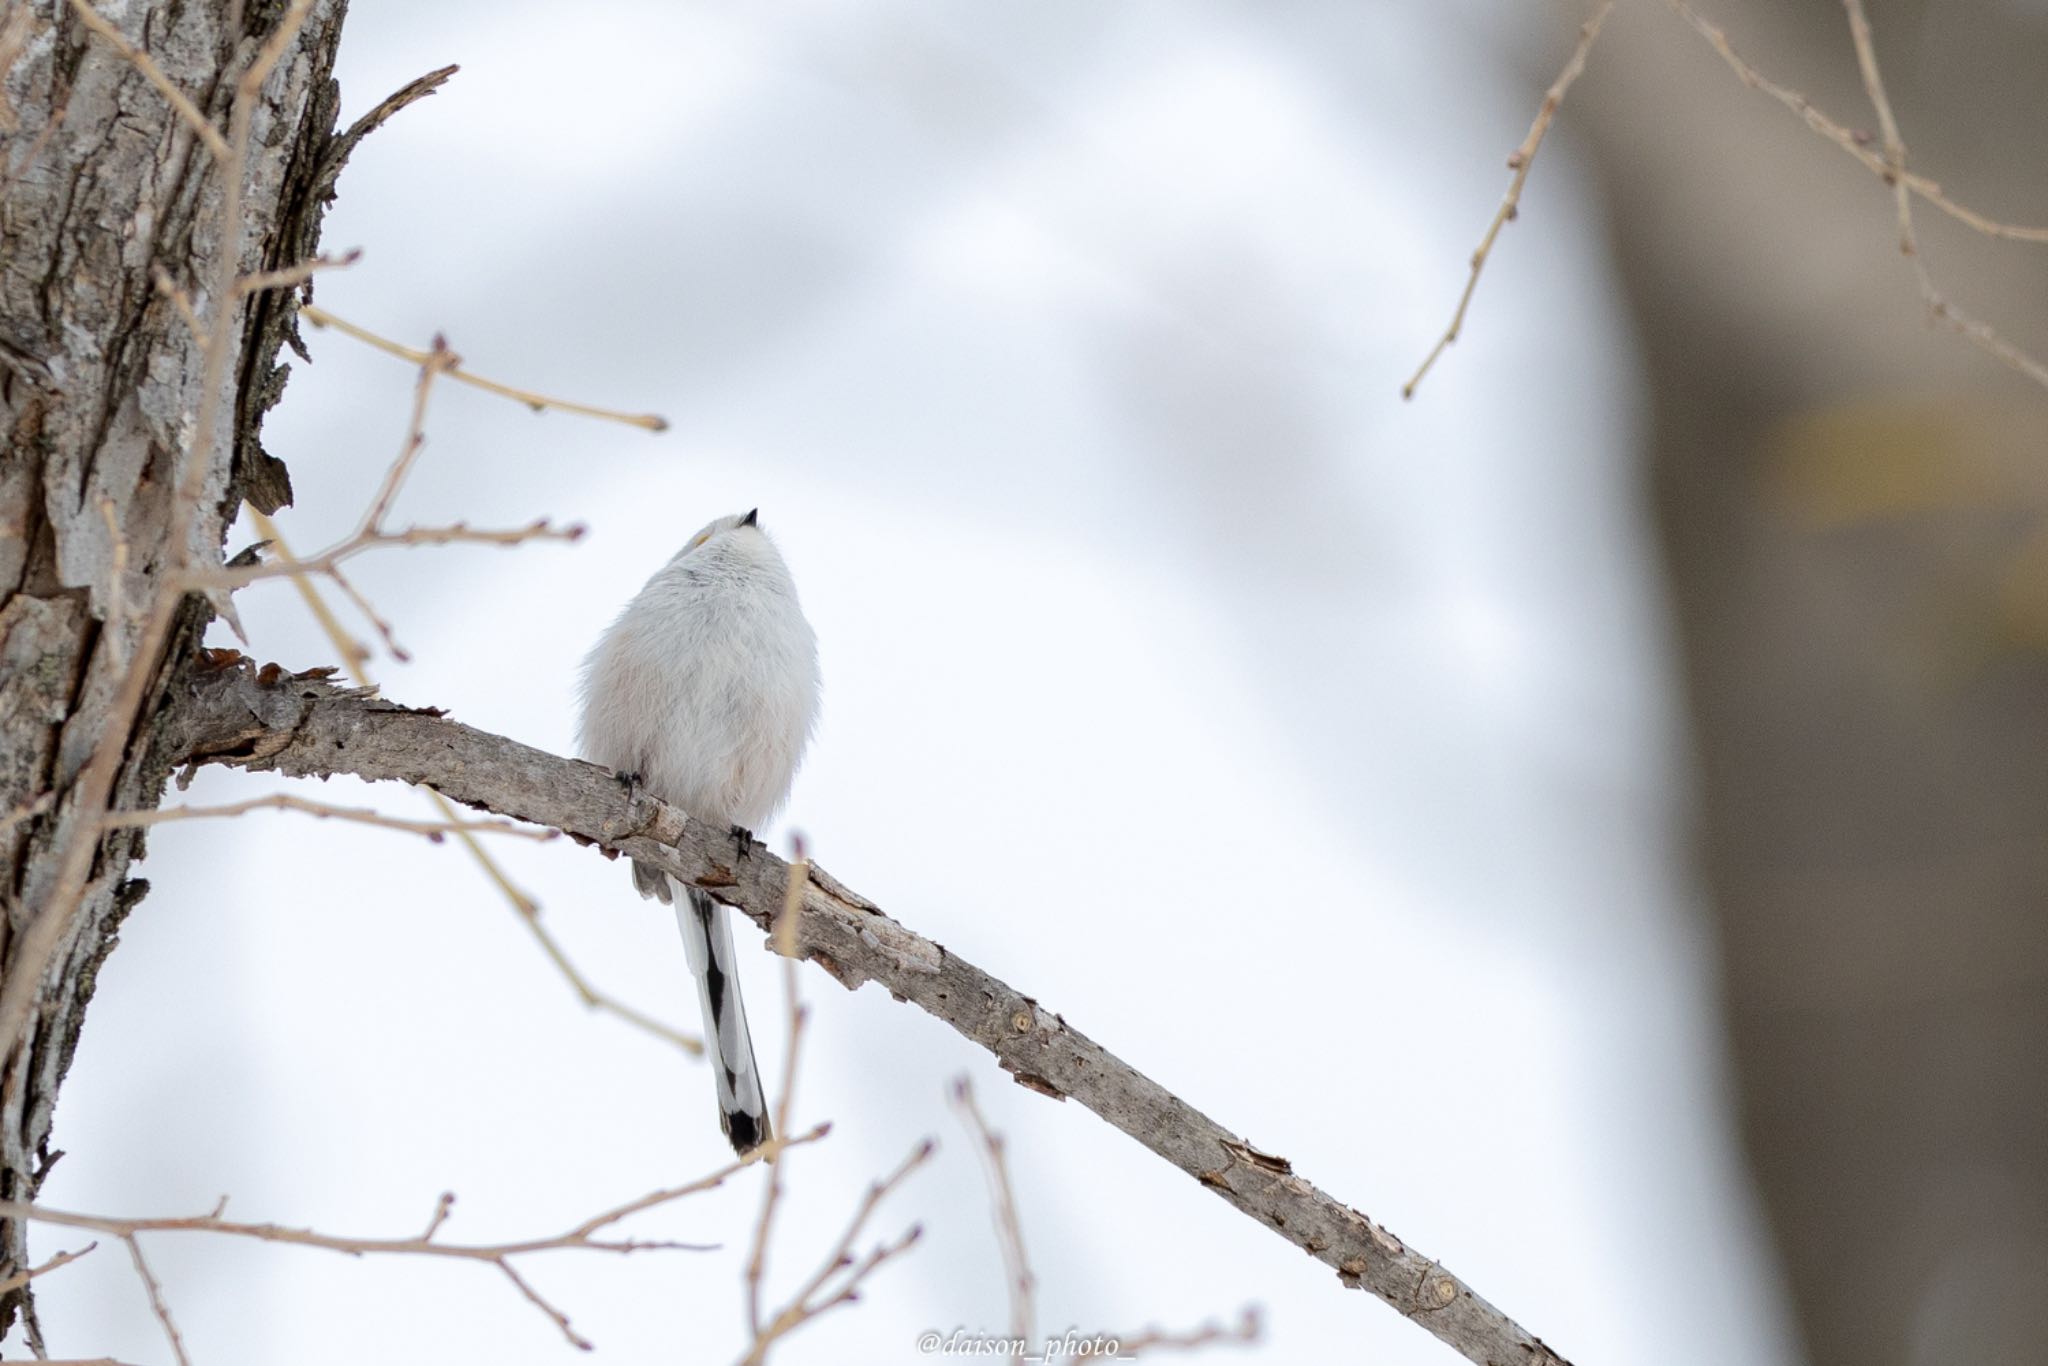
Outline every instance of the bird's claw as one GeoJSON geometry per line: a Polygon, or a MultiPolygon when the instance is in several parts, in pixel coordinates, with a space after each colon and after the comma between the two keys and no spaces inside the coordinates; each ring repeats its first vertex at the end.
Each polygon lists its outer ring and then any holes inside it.
{"type": "Polygon", "coordinates": [[[748,858],[754,839],[752,832],[741,825],[734,824],[729,827],[728,834],[734,845],[736,857],[743,859],[748,858]]]}

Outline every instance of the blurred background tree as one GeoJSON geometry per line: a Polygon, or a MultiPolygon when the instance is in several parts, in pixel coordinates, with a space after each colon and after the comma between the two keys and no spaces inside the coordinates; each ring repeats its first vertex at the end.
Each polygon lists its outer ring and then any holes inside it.
{"type": "MultiPolygon", "coordinates": [[[[1566,115],[1592,140],[1651,399],[1650,459],[1699,780],[1696,850],[1710,893],[1746,1144],[1817,1366],[1918,1366],[2039,1362],[2048,1332],[2048,1010],[2048,556],[2048,394],[1926,318],[1884,188],[1778,105],[1740,85],[1707,45],[1658,4],[1617,15],[1566,115]]],[[[2015,0],[1895,0],[1872,7],[1877,49],[1913,167],[1977,210],[2008,222],[2048,223],[2048,8],[2015,0]]],[[[1753,64],[1850,126],[1876,131],[1840,4],[1723,0],[1710,13],[1753,64]]],[[[2048,247],[1992,241],[1924,209],[1916,218],[1927,264],[1944,291],[2038,357],[2048,348],[2048,247]]]]}

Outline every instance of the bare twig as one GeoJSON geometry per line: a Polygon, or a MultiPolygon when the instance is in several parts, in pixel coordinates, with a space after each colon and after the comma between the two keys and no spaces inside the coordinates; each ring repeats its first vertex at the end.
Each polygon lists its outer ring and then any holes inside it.
{"type": "Polygon", "coordinates": [[[1744,85],[1760,91],[1796,115],[1813,130],[1889,184],[1894,177],[1924,202],[1987,236],[2023,242],[2048,243],[2048,227],[2017,225],[1995,220],[1948,198],[1935,180],[1901,169],[1894,173],[1886,158],[1870,149],[1867,136],[1838,123],[1813,106],[1803,94],[1770,80],[1735,51],[1724,31],[1697,13],[1685,0],[1668,0],[1674,11],[1716,51],[1744,85]]]}
{"type": "Polygon", "coordinates": [[[586,530],[578,524],[557,528],[545,517],[517,529],[477,529],[460,522],[447,526],[388,530],[384,520],[425,443],[424,426],[429,397],[438,375],[452,372],[461,360],[437,334],[431,351],[424,354],[405,438],[353,534],[307,557],[282,556],[253,564],[186,572],[182,584],[191,589],[232,590],[266,578],[322,575],[331,579],[360,609],[399,658],[406,658],[390,626],[340,572],[342,563],[368,551],[388,547],[462,543],[512,546],[543,539],[575,542],[586,530]]]}
{"type": "MultiPolygon", "coordinates": [[[[324,566],[325,574],[377,632],[387,651],[395,661],[402,663],[409,662],[412,656],[397,639],[394,629],[388,620],[379,613],[370,601],[343,572],[338,561],[331,561],[324,566]]],[[[314,571],[306,570],[287,575],[302,585],[309,585],[307,574],[314,571]]]]}
{"type": "Polygon", "coordinates": [[[356,532],[358,539],[383,529],[383,521],[425,443],[424,426],[429,397],[438,377],[459,367],[461,359],[449,347],[444,336],[437,333],[432,340],[431,350],[421,359],[406,436],[362,519],[356,532]]]}
{"type": "Polygon", "coordinates": [[[193,337],[203,345],[206,337],[206,329],[197,314],[188,295],[175,282],[164,267],[158,265],[153,268],[153,281],[158,292],[170,302],[193,337]]]}
{"type": "Polygon", "coordinates": [[[1600,0],[1591,18],[1581,26],[1578,42],[1563,69],[1546,92],[1525,140],[1509,157],[1508,164],[1513,173],[1510,186],[1471,259],[1469,275],[1448,326],[1402,389],[1403,399],[1409,399],[1442,353],[1458,339],[1470,304],[1493,246],[1502,228],[1517,216],[1520,199],[1535,157],[1569,89],[1583,71],[1590,52],[1614,4],[1614,0],[1600,0]]]}
{"type": "Polygon", "coordinates": [[[126,663],[125,629],[127,614],[125,591],[130,555],[129,544],[121,529],[113,499],[103,496],[99,504],[111,547],[107,601],[104,626],[110,649],[110,657],[117,666],[124,667],[126,663]]]}
{"type": "MultiPolygon", "coordinates": [[[[160,582],[94,744],[72,785],[71,818],[59,831],[55,873],[47,899],[27,925],[0,991],[0,1054],[12,1049],[22,1037],[43,975],[68,934],[86,888],[122,759],[169,640],[196,556],[195,541],[206,517],[205,487],[212,467],[221,407],[230,394],[229,367],[242,301],[236,286],[246,234],[244,199],[253,115],[265,78],[301,29],[312,0],[293,0],[237,82],[225,152],[210,140],[221,179],[219,261],[204,349],[196,416],[176,474],[168,520],[170,572],[160,582]]],[[[121,40],[117,47],[171,97],[175,90],[146,56],[121,40]]],[[[105,38],[112,32],[84,0],[70,0],[82,19],[105,38]]],[[[173,98],[183,117],[192,107],[173,98]]]]}
{"type": "Polygon", "coordinates": [[[79,1259],[90,1253],[98,1246],[96,1241],[74,1251],[58,1253],[42,1264],[19,1272],[0,1280],[0,1294],[11,1292],[34,1279],[79,1259]]]}
{"type": "MultiPolygon", "coordinates": [[[[790,1124],[802,1037],[809,1013],[800,1003],[795,968],[795,924],[800,912],[809,866],[804,856],[801,836],[795,836],[788,884],[774,942],[778,952],[783,953],[782,978],[787,1021],[782,1086],[773,1115],[773,1133],[786,1132],[790,1124]]],[[[783,1165],[779,1162],[772,1164],[764,1183],[764,1192],[743,1277],[749,1331],[757,1341],[762,1336],[761,1292],[774,1216],[783,1191],[783,1165]]]]}
{"type": "Polygon", "coordinates": [[[1261,1316],[1256,1308],[1248,1307],[1243,1311],[1237,1324],[1206,1323],[1194,1330],[1176,1333],[1157,1329],[1147,1329],[1135,1334],[1117,1336],[1118,1356],[1127,1358],[1155,1350],[1189,1351],[1215,1345],[1252,1345],[1259,1341],[1262,1330],[1261,1316]]]}
{"type": "MultiPolygon", "coordinates": [[[[27,48],[30,36],[36,25],[36,16],[27,4],[23,4],[10,9],[0,24],[0,83],[4,83],[4,79],[27,48]]],[[[0,134],[18,132],[20,120],[4,89],[4,84],[0,84],[0,134]]]]}
{"type": "Polygon", "coordinates": [[[238,290],[245,295],[273,289],[297,287],[321,272],[346,268],[356,263],[362,256],[361,248],[353,248],[338,257],[319,255],[297,265],[243,276],[238,282],[238,290]]]}
{"type": "Polygon", "coordinates": [[[236,589],[265,579],[294,578],[315,574],[332,578],[335,567],[371,551],[388,548],[462,544],[510,547],[537,541],[577,542],[587,533],[581,523],[558,527],[545,517],[519,528],[474,528],[463,522],[442,526],[411,527],[402,530],[359,533],[316,553],[294,561],[268,560],[244,566],[195,571],[184,579],[190,589],[236,589]]]}
{"type": "MultiPolygon", "coordinates": [[[[371,683],[367,671],[369,651],[362,643],[344,629],[322,597],[310,575],[291,575],[291,581],[307,608],[342,658],[344,670],[360,685],[371,683]]],[[[270,543],[270,553],[282,563],[296,563],[297,559],[274,521],[260,510],[245,505],[259,538],[270,543]]]]}
{"type": "Polygon", "coordinates": [[[145,1288],[153,1314],[159,1320],[179,1366],[192,1366],[182,1339],[172,1317],[160,1283],[148,1263],[139,1240],[130,1232],[119,1235],[130,1252],[132,1262],[145,1288]]]}
{"type": "MultiPolygon", "coordinates": [[[[1130,1066],[1028,995],[899,923],[814,865],[809,870],[798,929],[798,950],[849,988],[872,980],[991,1052],[1029,1090],[1081,1103],[1266,1229],[1334,1269],[1345,1286],[1367,1289],[1475,1362],[1559,1366],[1560,1356],[1433,1259],[1294,1172],[1286,1159],[1261,1151],[1130,1066]]],[[[347,772],[366,779],[428,783],[467,805],[558,829],[659,869],[745,912],[763,930],[772,930],[788,897],[790,867],[757,842],[736,859],[729,829],[693,820],[641,789],[628,793],[608,771],[426,714],[275,672],[268,681],[247,663],[191,673],[178,679],[179,707],[160,725],[158,742],[176,762],[209,762],[298,776],[347,772]]]]}
{"type": "Polygon", "coordinates": [[[952,1103],[975,1138],[989,1188],[992,1212],[1007,1278],[1011,1315],[1010,1337],[1027,1343],[1032,1340],[1035,1323],[1034,1302],[1035,1280],[1027,1257],[1017,1205],[1007,1166],[1004,1140],[988,1124],[974,1098],[970,1079],[964,1075],[955,1080],[951,1092],[952,1103]]]}
{"type": "Polygon", "coordinates": [[[102,819],[107,827],[150,826],[186,819],[235,817],[257,810],[287,810],[420,835],[438,844],[449,834],[501,834],[543,842],[559,837],[560,831],[501,821],[448,820],[424,821],[388,816],[371,809],[343,807],[283,793],[278,793],[215,806],[175,806],[146,811],[111,812],[102,819]]]}
{"type": "MultiPolygon", "coordinates": [[[[481,842],[460,828],[454,835],[526,926],[549,959],[587,1007],[607,1013],[694,1056],[703,1056],[702,1042],[600,991],[583,976],[542,922],[539,904],[508,876],[481,842]]],[[[345,670],[360,684],[369,685],[368,651],[341,627],[309,575],[292,575],[292,583],[344,661],[345,670]]],[[[281,531],[268,516],[253,508],[249,509],[258,535],[271,543],[272,553],[288,564],[296,559],[281,531]]],[[[444,821],[457,823],[456,809],[439,793],[424,785],[419,789],[434,803],[444,821]]]]}
{"type": "Polygon", "coordinates": [[[54,804],[55,793],[46,791],[0,816],[0,835],[4,833],[20,823],[48,812],[54,804]]]}
{"type": "Polygon", "coordinates": [[[1901,253],[1907,257],[1929,316],[2038,385],[2048,389],[2048,365],[1999,335],[1993,327],[1958,307],[1935,286],[1920,250],[1912,222],[1911,201],[1915,196],[1986,236],[2025,242],[2048,243],[2048,229],[2001,223],[1951,201],[1936,182],[1906,170],[1906,148],[1882,81],[1868,19],[1861,0],[1844,0],[1861,79],[1879,121],[1882,152],[1872,151],[1867,137],[1838,123],[1814,107],[1804,95],[1767,78],[1734,50],[1724,31],[1699,15],[1685,0],[1667,0],[1680,17],[1708,43],[1746,86],[1759,90],[1801,118],[1809,128],[1857,160],[1892,189],[1901,253]]]}
{"type": "MultiPolygon", "coordinates": [[[[617,422],[653,432],[666,431],[670,423],[664,418],[653,414],[632,414],[550,397],[497,382],[461,369],[459,365],[448,369],[450,378],[522,403],[536,413],[555,410],[617,422]]],[[[345,320],[318,306],[303,305],[298,315],[318,327],[330,327],[386,353],[417,364],[424,364],[429,354],[391,340],[345,320]]]]}
{"type": "Polygon", "coordinates": [[[840,1239],[819,1268],[792,1299],[759,1330],[741,1358],[741,1366],[763,1366],[774,1343],[833,1308],[854,1300],[860,1287],[874,1271],[915,1244],[921,1235],[921,1227],[916,1224],[895,1240],[879,1243],[856,1261],[852,1250],[881,1201],[934,1153],[935,1144],[927,1138],[892,1173],[870,1185],[840,1239]]]}
{"type": "MultiPolygon", "coordinates": [[[[495,1267],[521,1295],[550,1318],[573,1345],[588,1351],[593,1345],[573,1329],[565,1314],[536,1291],[512,1263],[512,1259],[542,1252],[587,1251],[620,1254],[661,1250],[709,1251],[717,1245],[605,1236],[607,1230],[634,1215],[719,1186],[744,1168],[821,1137],[828,1129],[822,1125],[797,1136],[779,1136],[703,1178],[682,1185],[660,1189],[606,1209],[555,1235],[498,1243],[466,1244],[437,1241],[454,1198],[442,1195],[424,1234],[414,1237],[378,1238],[351,1237],[268,1223],[230,1221],[213,1214],[194,1217],[111,1217],[62,1211],[35,1204],[0,1201],[0,1215],[47,1224],[93,1230],[125,1240],[156,1306],[162,1306],[161,1289],[142,1257],[138,1238],[145,1233],[200,1232],[321,1249],[354,1256],[375,1255],[419,1256],[478,1262],[495,1267]]],[[[186,1359],[166,1312],[158,1310],[182,1362],[186,1359]]]]}

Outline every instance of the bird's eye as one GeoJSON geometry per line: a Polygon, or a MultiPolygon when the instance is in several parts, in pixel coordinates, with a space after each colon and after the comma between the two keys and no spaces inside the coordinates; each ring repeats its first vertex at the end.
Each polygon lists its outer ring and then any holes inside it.
{"type": "Polygon", "coordinates": [[[705,544],[709,537],[709,533],[698,535],[690,544],[688,549],[693,550],[705,544]]]}

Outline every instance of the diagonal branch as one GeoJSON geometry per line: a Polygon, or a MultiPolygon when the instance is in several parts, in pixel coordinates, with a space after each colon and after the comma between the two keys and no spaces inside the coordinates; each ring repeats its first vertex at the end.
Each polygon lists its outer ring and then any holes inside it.
{"type": "MultiPolygon", "coordinates": [[[[1563,1366],[1558,1355],[1446,1270],[1352,1208],[1295,1174],[1285,1159],[1260,1152],[1003,981],[893,920],[877,906],[812,866],[797,928],[797,950],[850,989],[872,980],[992,1052],[1023,1086],[1055,1098],[1072,1097],[1251,1218],[1335,1269],[1344,1286],[1369,1290],[1476,1363],[1563,1366]]],[[[295,679],[235,657],[226,667],[201,666],[181,677],[157,736],[171,762],[213,762],[304,777],[338,774],[431,785],[452,800],[514,819],[555,827],[609,855],[641,859],[743,911],[765,932],[772,929],[790,885],[791,868],[756,841],[738,854],[726,826],[697,822],[637,788],[629,791],[607,770],[459,724],[439,714],[351,694],[316,678],[295,679]]]]}

